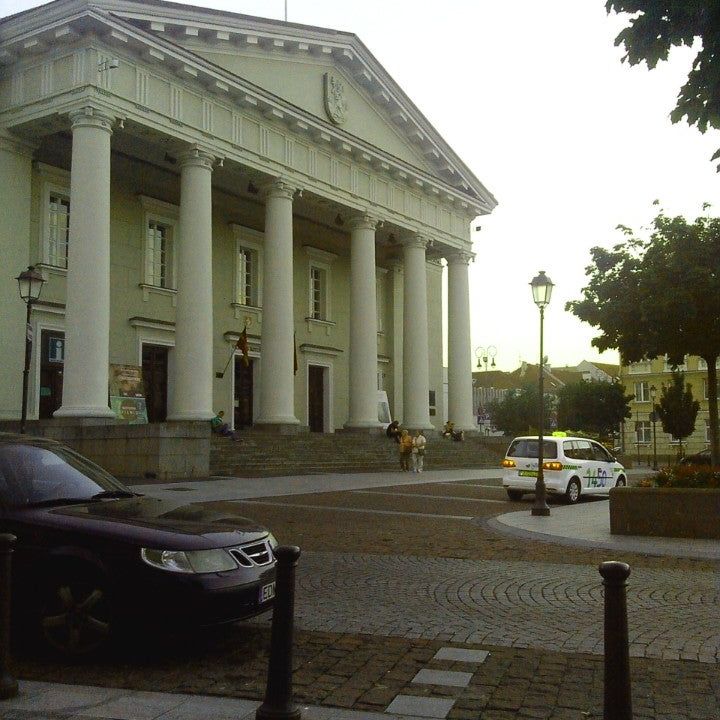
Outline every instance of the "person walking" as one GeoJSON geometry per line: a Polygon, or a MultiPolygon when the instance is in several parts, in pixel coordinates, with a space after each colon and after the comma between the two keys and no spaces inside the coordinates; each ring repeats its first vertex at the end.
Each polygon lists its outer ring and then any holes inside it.
{"type": "Polygon", "coordinates": [[[407,429],[402,429],[400,437],[399,448],[399,454],[401,471],[409,471],[411,461],[413,446],[413,439],[407,429]]]}
{"type": "Polygon", "coordinates": [[[425,450],[427,442],[422,430],[418,430],[413,440],[412,456],[413,464],[413,471],[420,474],[423,470],[425,450]]]}

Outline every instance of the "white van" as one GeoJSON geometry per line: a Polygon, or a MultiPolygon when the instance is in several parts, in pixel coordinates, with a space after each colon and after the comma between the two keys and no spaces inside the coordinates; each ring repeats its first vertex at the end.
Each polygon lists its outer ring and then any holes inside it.
{"type": "MultiPolygon", "coordinates": [[[[599,443],[593,440],[557,433],[543,438],[543,472],[546,491],[549,495],[563,495],[568,503],[575,504],[582,495],[608,494],[610,488],[628,484],[624,467],[599,443]]],[[[535,436],[517,437],[512,441],[502,462],[503,472],[503,486],[511,500],[520,500],[524,493],[534,492],[537,477],[539,437],[535,436]]]]}

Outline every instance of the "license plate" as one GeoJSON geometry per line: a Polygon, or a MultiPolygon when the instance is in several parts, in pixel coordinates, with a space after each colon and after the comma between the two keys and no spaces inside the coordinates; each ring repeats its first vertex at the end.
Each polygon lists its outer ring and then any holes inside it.
{"type": "Polygon", "coordinates": [[[271,583],[263,586],[259,589],[259,603],[262,604],[274,598],[275,596],[275,590],[276,582],[271,583]]]}

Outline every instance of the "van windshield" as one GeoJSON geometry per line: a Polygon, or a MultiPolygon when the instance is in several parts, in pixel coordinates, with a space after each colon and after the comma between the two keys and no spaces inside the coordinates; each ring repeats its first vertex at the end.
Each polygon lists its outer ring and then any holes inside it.
{"type": "MultiPolygon", "coordinates": [[[[538,449],[539,443],[538,439],[518,439],[513,441],[507,452],[507,457],[538,458],[538,449]]],[[[557,442],[550,440],[543,440],[543,459],[557,459],[557,442]]]]}

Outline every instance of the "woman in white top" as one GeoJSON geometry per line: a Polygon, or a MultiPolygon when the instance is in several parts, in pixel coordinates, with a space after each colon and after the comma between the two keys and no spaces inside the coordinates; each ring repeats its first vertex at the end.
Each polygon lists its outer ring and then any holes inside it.
{"type": "Polygon", "coordinates": [[[412,452],[413,464],[413,471],[419,473],[423,471],[423,466],[426,443],[426,439],[421,430],[418,430],[413,440],[413,448],[412,452]]]}

